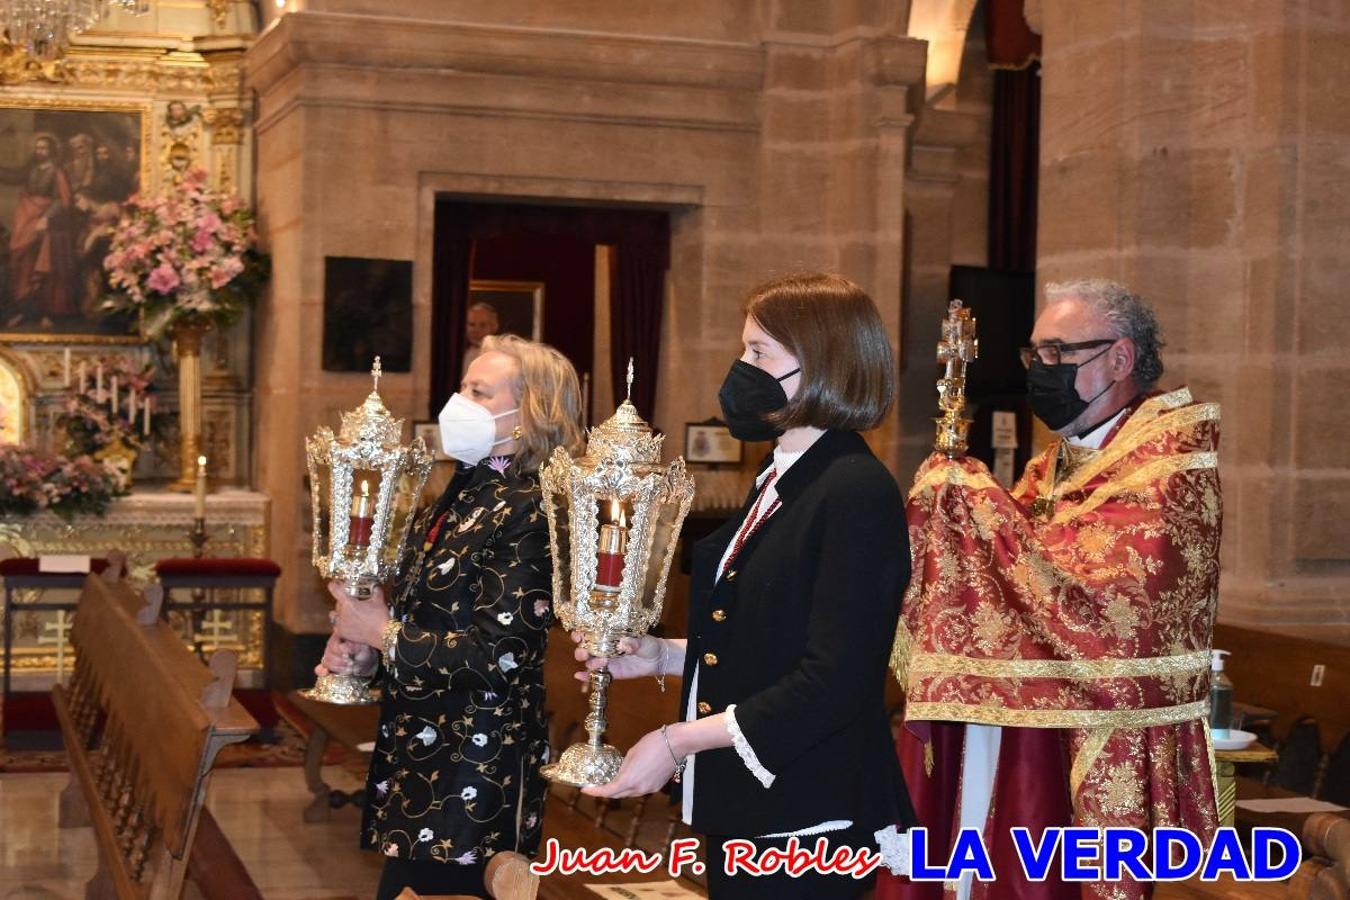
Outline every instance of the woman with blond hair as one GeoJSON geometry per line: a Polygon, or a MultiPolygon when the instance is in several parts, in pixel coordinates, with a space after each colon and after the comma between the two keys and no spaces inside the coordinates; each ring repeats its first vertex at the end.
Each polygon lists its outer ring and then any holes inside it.
{"type": "Polygon", "coordinates": [[[497,851],[537,852],[546,784],[538,772],[548,755],[543,676],[547,632],[552,621],[552,567],[537,471],[554,447],[580,450],[578,378],[571,364],[552,347],[508,335],[489,338],[439,416],[441,448],[460,465],[440,499],[416,518],[389,604],[382,589],[367,601],[354,601],[336,581],[328,586],[337,600],[334,628],[317,673],[372,673],[383,656],[381,717],[367,787],[361,844],[386,856],[378,897],[393,898],[406,886],[419,893],[483,895],[486,860],[497,851]]]}

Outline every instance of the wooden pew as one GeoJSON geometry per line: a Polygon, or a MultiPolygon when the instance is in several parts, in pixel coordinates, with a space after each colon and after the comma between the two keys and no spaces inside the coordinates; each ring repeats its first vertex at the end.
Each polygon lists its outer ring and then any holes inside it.
{"type": "MultiPolygon", "coordinates": [[[[485,873],[485,888],[488,895],[495,900],[535,900],[539,892],[540,878],[530,870],[530,862],[526,857],[512,851],[504,851],[494,855],[488,863],[485,873]]],[[[395,900],[474,900],[467,895],[421,895],[409,888],[404,888],[395,900]]]]}
{"type": "Polygon", "coordinates": [[[1323,813],[1309,817],[1302,831],[1302,842],[1307,857],[1288,884],[1288,897],[1292,900],[1346,900],[1350,895],[1350,822],[1336,816],[1323,813]]]}
{"type": "Polygon", "coordinates": [[[213,655],[208,670],[158,615],[163,592],[156,584],[147,590],[145,600],[120,577],[120,566],[110,566],[108,574],[86,578],[71,634],[77,657],[70,685],[53,687],[53,697],[71,767],[71,780],[60,799],[60,826],[92,825],[99,850],[99,870],[85,890],[90,898],[178,898],[194,855],[193,866],[211,875],[207,895],[247,898],[259,895],[217,828],[207,825],[205,845],[192,850],[205,812],[203,805],[214,760],[222,746],[247,739],[259,729],[257,723],[231,695],[236,667],[236,655],[226,650],[213,655]]]}

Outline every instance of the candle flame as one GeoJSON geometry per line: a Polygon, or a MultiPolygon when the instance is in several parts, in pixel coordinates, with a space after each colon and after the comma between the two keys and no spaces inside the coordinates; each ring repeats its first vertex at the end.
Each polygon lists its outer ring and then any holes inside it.
{"type": "Polygon", "coordinates": [[[200,467],[205,467],[207,464],[207,457],[203,455],[197,457],[197,465],[200,467]]]}
{"type": "Polygon", "coordinates": [[[369,486],[368,481],[363,479],[361,482],[360,487],[361,494],[364,498],[369,496],[369,486]]]}

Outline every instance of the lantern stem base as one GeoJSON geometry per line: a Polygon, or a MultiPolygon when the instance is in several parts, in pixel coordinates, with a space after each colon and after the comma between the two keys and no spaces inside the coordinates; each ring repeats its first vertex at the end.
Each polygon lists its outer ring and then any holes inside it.
{"type": "Polygon", "coordinates": [[[339,705],[371,705],[379,702],[379,695],[370,689],[370,679],[358,676],[329,674],[318,677],[314,688],[298,692],[305,699],[339,705]]]}
{"type": "Polygon", "coordinates": [[[541,768],[542,775],[553,782],[578,787],[590,787],[608,783],[616,777],[623,760],[623,754],[612,745],[592,746],[586,743],[578,743],[570,746],[563,752],[557,763],[547,765],[541,768]]]}

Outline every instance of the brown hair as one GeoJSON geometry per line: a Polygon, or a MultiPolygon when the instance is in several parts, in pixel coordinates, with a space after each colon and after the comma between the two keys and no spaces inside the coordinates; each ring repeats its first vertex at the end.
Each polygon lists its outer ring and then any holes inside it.
{"type": "Polygon", "coordinates": [[[821,429],[867,430],[878,426],[886,414],[896,393],[896,364],[891,345],[875,303],[857,284],[837,274],[799,273],[772,280],[753,289],[746,304],[745,313],[795,357],[801,368],[800,388],[784,409],[768,418],[783,430],[810,425],[821,429]]]}
{"type": "Polygon", "coordinates": [[[582,451],[582,432],[580,424],[580,388],[575,369],[563,354],[551,346],[508,334],[484,337],[483,350],[502,353],[516,361],[517,373],[510,386],[518,406],[521,435],[518,439],[514,465],[522,472],[534,472],[544,463],[555,447],[561,446],[574,456],[582,451]]]}

